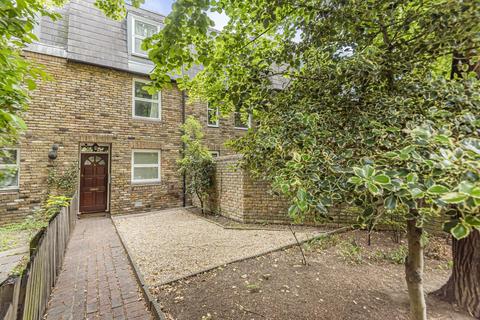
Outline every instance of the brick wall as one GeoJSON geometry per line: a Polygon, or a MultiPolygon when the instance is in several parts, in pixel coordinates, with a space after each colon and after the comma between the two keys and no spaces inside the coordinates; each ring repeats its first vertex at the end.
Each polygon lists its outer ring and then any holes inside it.
{"type": "Polygon", "coordinates": [[[219,151],[220,156],[233,155],[233,151],[228,149],[225,145],[225,141],[229,139],[241,137],[247,130],[235,128],[234,125],[233,115],[219,119],[219,127],[212,127],[207,125],[207,104],[191,100],[187,100],[186,109],[186,113],[193,116],[200,121],[203,126],[203,131],[205,135],[205,140],[204,142],[207,148],[212,151],[219,151]]]}
{"type": "MultiPolygon", "coordinates": [[[[150,211],[156,209],[181,206],[183,197],[182,178],[179,174],[176,162],[179,158],[181,149],[182,95],[176,86],[161,93],[161,121],[138,120],[132,118],[132,78],[143,78],[130,73],[71,61],[61,58],[27,52],[26,57],[43,65],[46,72],[53,77],[52,81],[38,83],[38,89],[33,92],[29,110],[25,116],[28,129],[21,137],[19,144],[21,154],[19,189],[14,191],[0,191],[0,225],[20,220],[40,206],[47,193],[47,184],[48,168],[54,163],[47,157],[52,144],[59,144],[58,157],[55,161],[60,170],[79,160],[80,144],[87,143],[104,143],[111,147],[111,158],[110,213],[117,214],[150,211]],[[152,149],[161,150],[161,183],[138,185],[131,183],[131,149],[152,149]]],[[[233,129],[226,120],[219,128],[206,128],[206,104],[195,103],[187,105],[186,114],[192,114],[199,117],[207,132],[206,141],[211,150],[219,150],[224,153],[228,152],[223,144],[227,137],[241,134],[245,131],[233,129]]]]}
{"type": "MultiPolygon", "coordinates": [[[[215,167],[212,191],[209,194],[206,205],[207,211],[213,212],[230,218],[237,221],[248,223],[291,223],[292,221],[288,215],[289,202],[284,198],[273,193],[268,182],[252,178],[247,171],[239,167],[238,163],[241,158],[240,154],[239,155],[223,156],[215,159],[215,167]]],[[[330,213],[331,221],[320,220],[316,222],[311,216],[305,219],[304,224],[309,225],[319,224],[320,225],[338,228],[343,226],[355,224],[361,209],[352,207],[347,205],[342,205],[331,209],[330,213]]],[[[433,233],[438,233],[442,231],[440,219],[434,219],[425,225],[426,230],[433,233]]],[[[393,230],[390,226],[377,226],[377,229],[388,230],[393,230]]],[[[193,198],[193,204],[198,207],[199,203],[197,199],[193,198]]]]}
{"type": "MultiPolygon", "coordinates": [[[[215,167],[213,188],[207,200],[206,209],[241,222],[264,223],[284,223],[289,221],[289,217],[287,216],[288,202],[277,195],[273,194],[267,182],[255,180],[250,177],[248,172],[238,166],[239,155],[232,155],[228,156],[222,156],[215,159],[215,167]]],[[[194,199],[194,205],[198,205],[198,200],[194,199]]]]}

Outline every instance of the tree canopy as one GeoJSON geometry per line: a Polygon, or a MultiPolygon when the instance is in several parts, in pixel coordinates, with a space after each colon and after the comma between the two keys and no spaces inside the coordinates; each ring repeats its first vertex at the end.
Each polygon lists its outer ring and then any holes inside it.
{"type": "MultiPolygon", "coordinates": [[[[480,85],[477,77],[480,41],[480,0],[433,0],[425,1],[287,0],[283,1],[177,0],[161,32],[146,41],[145,46],[156,65],[152,78],[158,88],[170,83],[170,75],[200,63],[204,68],[194,79],[182,78],[178,82],[194,96],[219,106],[224,114],[238,107],[245,113],[253,113],[255,127],[243,138],[232,143],[234,149],[244,154],[244,163],[253,173],[269,179],[275,188],[293,200],[289,212],[293,218],[302,218],[308,213],[328,219],[331,207],[346,203],[362,208],[357,222],[360,226],[393,219],[405,222],[411,236],[410,256],[407,265],[407,283],[421,285],[421,239],[424,224],[434,217],[443,221],[446,230],[459,240],[480,229],[480,118],[480,85]],[[231,19],[222,31],[212,30],[207,11],[223,12],[231,19]],[[452,79],[452,60],[456,71],[452,79]],[[279,91],[278,81],[284,85],[279,91]]],[[[425,319],[425,308],[421,306],[411,316],[416,319],[425,319]]],[[[423,289],[412,286],[415,299],[423,299],[423,289]]],[[[475,303],[467,307],[472,314],[480,315],[475,303]]]]}
{"type": "Polygon", "coordinates": [[[196,96],[218,104],[225,114],[238,105],[245,112],[253,112],[257,126],[244,138],[232,145],[244,154],[246,163],[254,172],[269,177],[276,188],[290,196],[295,202],[290,211],[292,217],[309,211],[327,216],[327,207],[343,202],[362,202],[366,220],[375,213],[384,214],[385,210],[377,210],[380,201],[386,210],[422,209],[418,216],[419,226],[427,215],[438,215],[438,209],[458,203],[466,216],[453,220],[460,223],[453,234],[458,238],[466,236],[472,227],[478,226],[478,145],[479,84],[474,75],[469,74],[469,63],[459,63],[464,74],[455,81],[449,81],[452,57],[457,53],[468,53],[474,58],[480,45],[480,1],[395,1],[391,0],[373,1],[210,1],[178,0],[166,20],[165,27],[146,43],[150,58],[157,64],[152,77],[159,87],[170,82],[168,74],[202,63],[205,69],[193,79],[184,78],[180,83],[196,96]],[[220,32],[210,29],[213,23],[206,14],[207,10],[223,12],[230,18],[228,25],[220,32]],[[277,90],[274,83],[276,77],[287,84],[283,90],[277,90]]]}

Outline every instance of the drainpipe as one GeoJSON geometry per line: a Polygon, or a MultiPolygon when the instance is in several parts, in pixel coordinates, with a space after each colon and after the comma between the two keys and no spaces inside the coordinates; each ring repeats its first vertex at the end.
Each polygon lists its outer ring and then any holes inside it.
{"type": "MultiPolygon", "coordinates": [[[[186,94],[184,90],[182,90],[182,100],[181,104],[182,112],[182,124],[185,124],[186,116],[185,112],[186,98],[186,94]]],[[[183,207],[186,207],[186,176],[184,172],[182,175],[182,189],[183,195],[182,199],[183,207]]],[[[185,144],[182,140],[182,156],[184,155],[185,149],[185,144]]],[[[182,133],[183,135],[183,131],[182,129],[182,133]]]]}

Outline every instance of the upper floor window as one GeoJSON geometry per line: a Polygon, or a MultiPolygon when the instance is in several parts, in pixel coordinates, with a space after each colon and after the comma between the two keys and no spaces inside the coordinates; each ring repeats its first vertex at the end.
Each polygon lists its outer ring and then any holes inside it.
{"type": "Polygon", "coordinates": [[[148,38],[155,34],[159,31],[159,26],[155,24],[148,22],[145,20],[134,17],[132,20],[132,30],[131,34],[132,38],[132,54],[141,55],[139,56],[147,57],[148,55],[146,51],[142,50],[141,46],[144,39],[148,38]]]}
{"type": "Polygon", "coordinates": [[[0,190],[13,189],[18,189],[19,185],[20,154],[18,149],[4,149],[0,154],[0,190]]]}
{"type": "Polygon", "coordinates": [[[133,82],[133,117],[137,118],[159,120],[161,119],[161,105],[160,101],[161,93],[159,92],[152,95],[147,92],[143,87],[147,85],[149,81],[134,79],[133,82]]]}
{"type": "Polygon", "coordinates": [[[251,127],[252,118],[251,114],[248,114],[247,118],[245,120],[245,116],[237,107],[234,113],[234,127],[238,129],[247,129],[251,127]]]}
{"type": "Polygon", "coordinates": [[[212,108],[208,103],[207,106],[207,125],[210,127],[219,127],[219,111],[218,107],[214,108],[212,108]]]}
{"type": "Polygon", "coordinates": [[[133,150],[132,155],[132,174],[131,178],[133,183],[145,183],[160,182],[160,150],[148,150],[144,149],[142,150],[133,150]]]}

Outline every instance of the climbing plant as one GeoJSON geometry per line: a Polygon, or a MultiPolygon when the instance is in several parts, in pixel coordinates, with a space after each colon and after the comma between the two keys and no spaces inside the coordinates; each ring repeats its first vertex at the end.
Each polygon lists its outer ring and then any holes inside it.
{"type": "Polygon", "coordinates": [[[202,213],[204,213],[204,203],[211,185],[212,187],[213,160],[212,156],[208,150],[203,144],[202,140],[204,136],[201,124],[192,115],[186,119],[185,124],[181,126],[183,131],[182,140],[184,147],[182,153],[182,157],[178,162],[180,173],[185,174],[187,191],[192,195],[196,196],[200,203],[202,213]]]}
{"type": "Polygon", "coordinates": [[[58,166],[58,164],[54,164],[51,168],[50,166],[47,179],[50,194],[57,194],[64,195],[70,197],[74,194],[78,186],[78,162],[74,161],[67,168],[62,171],[58,166]]]}

